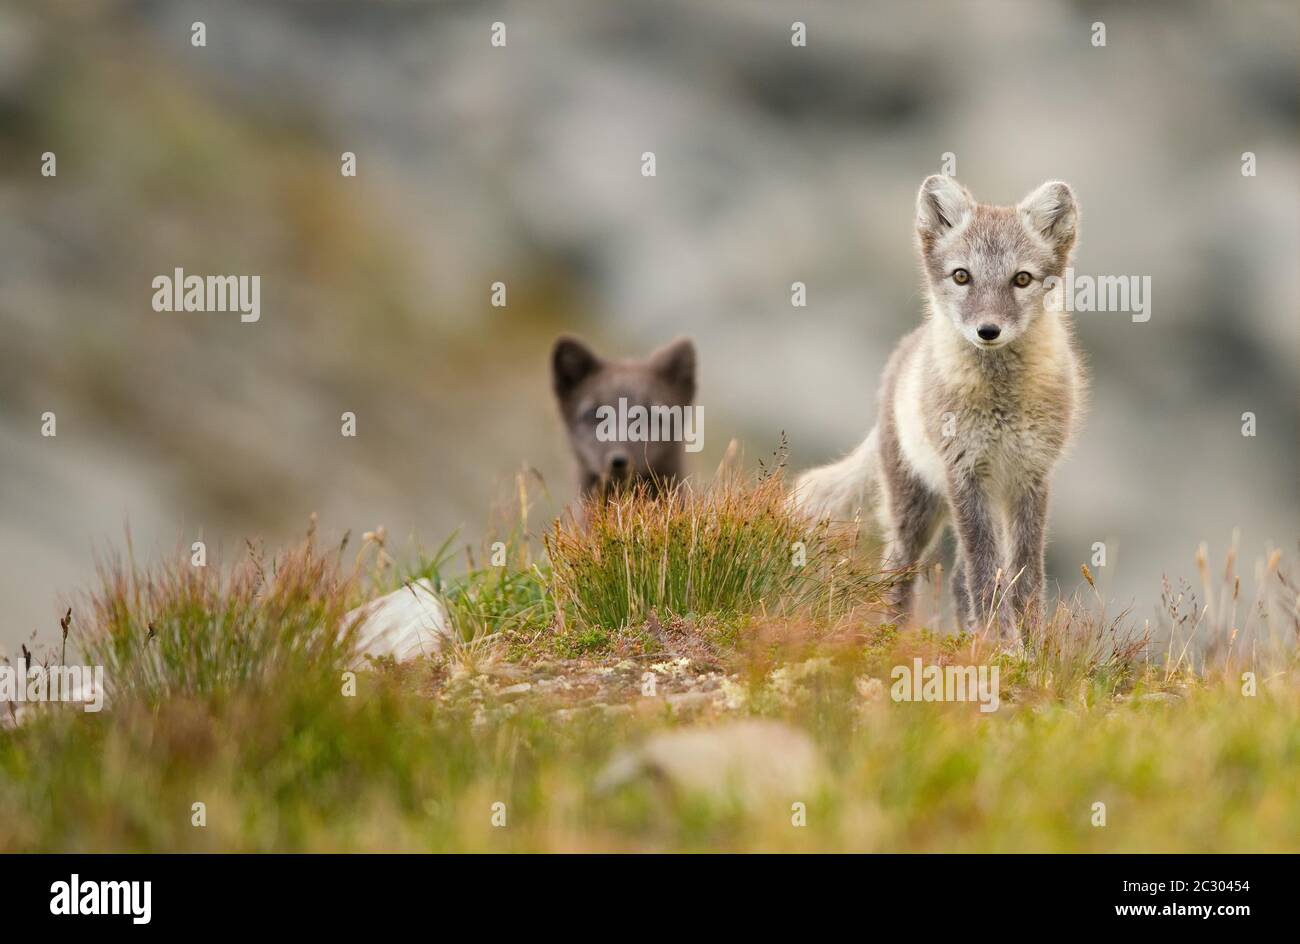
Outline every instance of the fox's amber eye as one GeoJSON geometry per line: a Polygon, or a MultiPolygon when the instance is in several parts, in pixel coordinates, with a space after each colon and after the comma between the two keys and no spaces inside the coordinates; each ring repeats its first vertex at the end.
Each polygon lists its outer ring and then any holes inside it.
{"type": "Polygon", "coordinates": [[[959,285],[965,285],[969,283],[971,278],[970,273],[966,270],[962,268],[958,268],[952,273],[952,277],[955,283],[959,285]]]}
{"type": "Polygon", "coordinates": [[[1013,277],[1013,283],[1016,287],[1023,288],[1028,286],[1032,281],[1032,277],[1029,272],[1021,271],[1013,277]]]}

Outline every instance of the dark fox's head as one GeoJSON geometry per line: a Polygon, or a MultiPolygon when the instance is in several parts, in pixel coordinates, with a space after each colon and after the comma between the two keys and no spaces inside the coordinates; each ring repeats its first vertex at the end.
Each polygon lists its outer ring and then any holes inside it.
{"type": "Polygon", "coordinates": [[[917,197],[917,238],[935,316],[947,318],[972,346],[991,349],[1013,342],[1044,312],[1048,278],[1062,279],[1077,235],[1078,209],[1072,189],[1059,180],[1042,184],[1014,207],[978,204],[964,187],[950,177],[935,175],[924,180],[917,197]]]}
{"type": "Polygon", "coordinates": [[[682,475],[684,454],[697,431],[690,415],[696,387],[696,353],[690,339],[679,339],[641,360],[614,361],[600,358],[581,342],[564,336],[556,341],[552,353],[553,387],[579,469],[579,483],[582,494],[605,493],[619,486],[645,482],[656,488],[682,475]]]}

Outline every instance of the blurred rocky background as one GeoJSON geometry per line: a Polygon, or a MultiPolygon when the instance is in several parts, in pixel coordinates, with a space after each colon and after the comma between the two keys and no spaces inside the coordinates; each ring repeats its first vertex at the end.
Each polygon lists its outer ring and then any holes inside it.
{"type": "Polygon", "coordinates": [[[538,516],[572,498],[571,470],[548,387],[547,350],[558,331],[581,334],[603,352],[634,355],[681,333],[699,342],[706,443],[695,470],[706,477],[733,436],[753,464],[789,433],[794,467],[813,465],[852,447],[871,424],[880,367],[897,340],[921,315],[911,229],[915,188],[952,151],[958,176],[980,199],[1011,203],[1048,177],[1071,181],[1084,207],[1078,272],[1151,276],[1152,320],[1102,313],[1077,316],[1095,387],[1089,423],[1056,483],[1049,574],[1071,589],[1096,540],[1108,543],[1102,588],[1144,616],[1158,600],[1161,574],[1189,574],[1199,540],[1220,551],[1236,527],[1246,560],[1298,537],[1297,6],[1292,2],[1174,3],[521,0],[517,2],[3,1],[0,20],[0,645],[56,637],[60,601],[92,577],[94,553],[122,544],[128,523],[139,559],[202,540],[236,554],[247,536],[274,542],[302,533],[313,510],[328,536],[377,527],[433,547],[454,530],[474,544],[525,462],[545,478],[538,516]],[[153,312],[151,280],[179,266],[192,274],[260,274],[262,315],[153,312]],[[358,437],[339,436],[341,412],[357,413],[358,437]],[[343,151],[357,153],[358,177],[339,175],[343,151]],[[492,282],[507,283],[508,307],[490,306],[492,282]],[[808,284],[807,308],[789,304],[794,280],[808,284]],[[641,152],[656,152],[657,178],[641,177],[641,152]],[[790,45],[793,21],[807,23],[808,48],[790,45]],[[57,438],[39,435],[43,412],[57,413],[57,438]],[[507,48],[489,45],[492,22],[506,23],[507,48]],[[40,176],[44,151],[57,154],[57,178],[40,176]],[[207,47],[191,46],[191,23],[206,23],[207,47]],[[1257,154],[1258,176],[1242,177],[1242,152],[1257,154]],[[1244,411],[1257,414],[1258,436],[1240,435],[1244,411]],[[1106,23],[1106,47],[1091,45],[1096,21],[1106,23]]]}

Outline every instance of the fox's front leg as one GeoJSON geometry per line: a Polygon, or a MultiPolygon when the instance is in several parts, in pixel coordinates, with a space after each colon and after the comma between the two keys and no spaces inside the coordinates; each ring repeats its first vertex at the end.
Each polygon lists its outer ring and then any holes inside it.
{"type": "Polygon", "coordinates": [[[1015,579],[1011,591],[1013,609],[1024,625],[1042,618],[1043,610],[1044,558],[1048,491],[1045,479],[1037,477],[1020,484],[1012,493],[1010,509],[1012,553],[1010,579],[1015,579]]]}
{"type": "Polygon", "coordinates": [[[965,565],[959,548],[955,558],[951,582],[951,588],[954,602],[955,616],[959,629],[966,629],[976,622],[976,615],[971,600],[965,565]]]}
{"type": "Polygon", "coordinates": [[[959,475],[950,484],[950,500],[959,547],[958,552],[966,580],[967,596],[964,602],[973,612],[978,629],[987,623],[994,625],[1000,637],[1014,638],[1014,629],[1002,599],[1008,578],[1003,574],[999,585],[999,570],[1004,559],[1000,551],[994,508],[986,483],[972,475],[959,475]]]}
{"type": "Polygon", "coordinates": [[[926,550],[934,539],[943,519],[943,498],[912,476],[901,472],[894,477],[891,486],[889,507],[891,521],[888,529],[884,561],[885,566],[892,569],[908,568],[907,572],[899,577],[886,595],[886,600],[901,624],[910,616],[912,592],[915,579],[915,570],[926,550]]]}

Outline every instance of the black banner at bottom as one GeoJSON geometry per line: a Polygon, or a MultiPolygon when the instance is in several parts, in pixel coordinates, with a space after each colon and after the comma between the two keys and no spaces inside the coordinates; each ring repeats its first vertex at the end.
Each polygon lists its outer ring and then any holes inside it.
{"type": "Polygon", "coordinates": [[[130,855],[6,856],[6,930],[30,927],[77,929],[240,931],[260,926],[336,932],[406,926],[432,911],[510,922],[509,915],[589,921],[607,916],[614,920],[675,910],[673,899],[717,914],[719,927],[744,919],[734,905],[756,899],[734,893],[748,885],[762,893],[763,913],[783,908],[793,921],[802,909],[815,908],[824,918],[848,908],[855,922],[921,918],[927,930],[969,930],[1000,915],[1053,920],[1071,928],[1102,925],[1187,928],[1194,923],[1223,932],[1290,914],[1283,895],[1294,897],[1294,859],[1274,856],[839,856],[810,870],[807,863],[765,857],[761,867],[740,857],[682,857],[670,864],[657,857],[568,856],[542,865],[535,856],[459,857],[454,863],[413,856],[130,855]]]}

